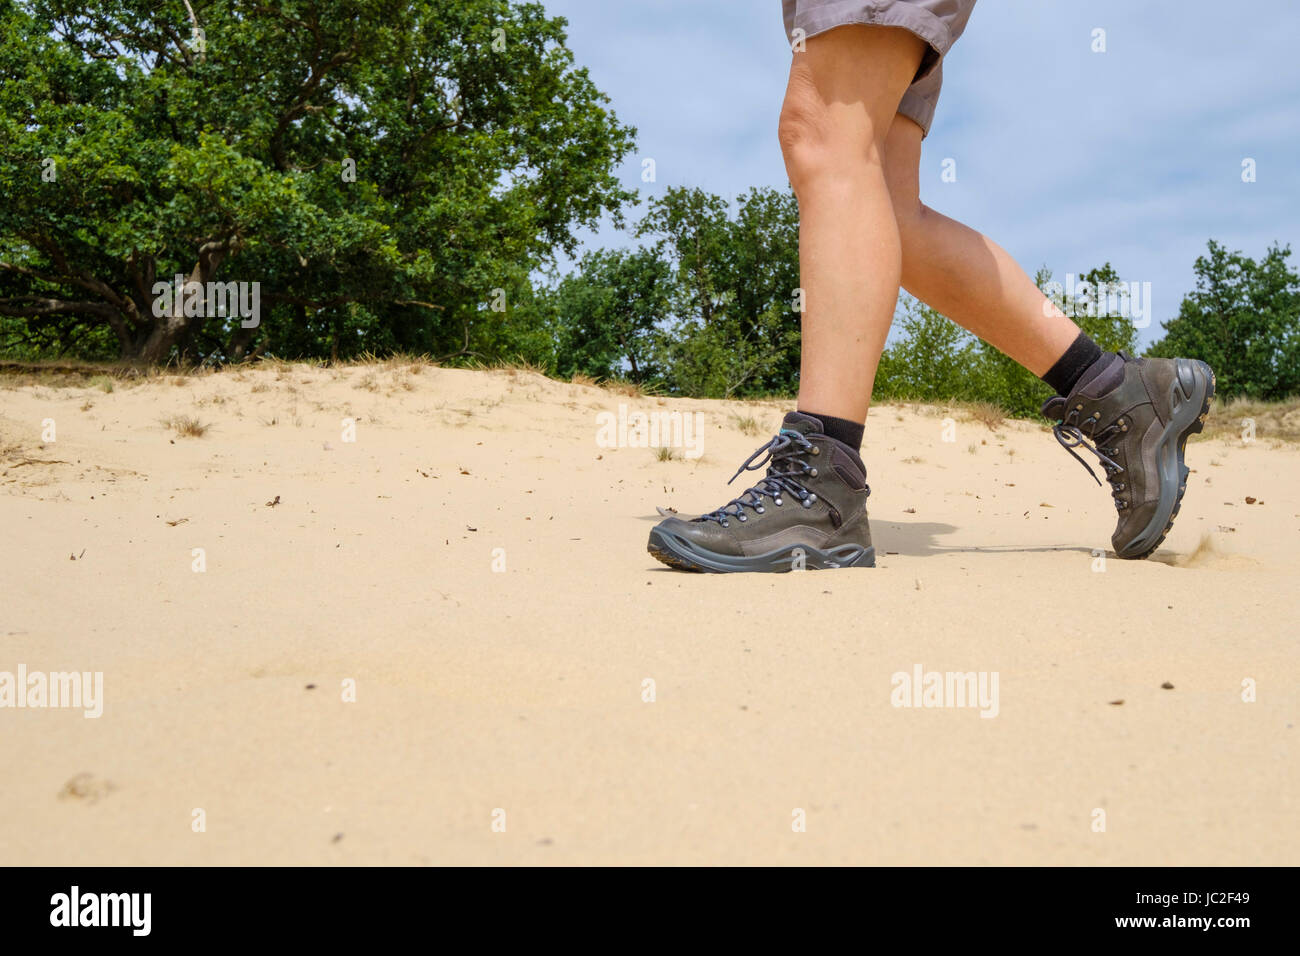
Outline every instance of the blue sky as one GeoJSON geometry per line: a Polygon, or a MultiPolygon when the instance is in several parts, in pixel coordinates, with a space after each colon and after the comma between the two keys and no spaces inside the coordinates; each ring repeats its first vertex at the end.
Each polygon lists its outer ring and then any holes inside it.
{"type": "MultiPolygon", "coordinates": [[[[1239,5],[1188,0],[982,0],[945,64],[945,87],[921,161],[922,200],[995,238],[1031,273],[1044,264],[1061,280],[1110,260],[1125,281],[1150,282],[1154,320],[1139,336],[1147,344],[1194,284],[1193,264],[1210,237],[1256,258],[1275,240],[1300,248],[1300,6],[1296,0],[1257,0],[1239,5]],[[957,182],[943,183],[939,172],[944,158],[956,160],[957,182]],[[1095,28],[1105,29],[1106,53],[1091,52],[1095,28]],[[1256,182],[1242,182],[1242,161],[1256,160],[1256,182]]],[[[675,185],[697,186],[731,198],[752,186],[787,186],[775,130],[790,57],[778,0],[546,0],[547,10],[569,19],[569,45],[623,122],[638,128],[636,153],[620,169],[623,182],[647,198],[675,185]],[[643,157],[656,159],[657,182],[640,182],[643,157]]],[[[610,227],[583,235],[590,246],[623,246],[633,241],[610,227]]]]}

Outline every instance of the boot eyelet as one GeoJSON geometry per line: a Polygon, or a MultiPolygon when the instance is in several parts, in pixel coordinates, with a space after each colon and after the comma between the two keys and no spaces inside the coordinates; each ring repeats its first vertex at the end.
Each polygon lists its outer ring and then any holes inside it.
{"type": "Polygon", "coordinates": [[[747,515],[741,514],[737,516],[739,521],[743,523],[747,520],[747,515]]]}
{"type": "Polygon", "coordinates": [[[782,506],[783,502],[782,498],[775,498],[774,503],[777,507],[782,506]]]}
{"type": "Polygon", "coordinates": [[[759,514],[764,514],[766,509],[762,506],[758,506],[755,511],[759,514]]]}
{"type": "Polygon", "coordinates": [[[811,454],[815,456],[820,454],[820,450],[819,446],[814,445],[811,450],[811,454]]]}
{"type": "Polygon", "coordinates": [[[729,523],[725,520],[721,522],[721,527],[725,528],[729,528],[729,523]]]}
{"type": "Polygon", "coordinates": [[[809,472],[809,476],[814,478],[818,477],[818,471],[816,468],[812,468],[809,472]]]}

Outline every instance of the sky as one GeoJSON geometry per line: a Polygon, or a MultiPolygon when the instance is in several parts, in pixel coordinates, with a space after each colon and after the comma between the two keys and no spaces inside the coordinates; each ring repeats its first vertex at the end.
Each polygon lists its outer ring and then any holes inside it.
{"type": "MultiPolygon", "coordinates": [[[[979,0],[965,32],[944,61],[944,87],[921,160],[921,195],[928,205],[993,237],[1031,274],[1045,265],[1059,282],[1109,261],[1126,282],[1149,283],[1150,313],[1138,341],[1149,345],[1195,283],[1194,262],[1210,238],[1256,259],[1274,242],[1300,248],[1300,1],[1256,0],[1241,5],[1185,0],[979,0]],[[941,179],[945,159],[955,162],[956,181],[941,179]],[[1243,182],[1243,161],[1254,160],[1254,182],[1243,182]],[[1098,30],[1104,30],[1105,52],[1094,52],[1098,30]]],[[[775,134],[791,54],[783,31],[780,0],[542,0],[550,13],[568,19],[569,46],[623,123],[637,128],[636,149],[618,170],[623,183],[647,199],[673,186],[695,186],[731,199],[751,187],[789,185],[775,134]],[[656,182],[641,182],[642,159],[655,159],[656,182]]],[[[581,234],[587,247],[634,246],[635,240],[607,225],[581,234]]]]}

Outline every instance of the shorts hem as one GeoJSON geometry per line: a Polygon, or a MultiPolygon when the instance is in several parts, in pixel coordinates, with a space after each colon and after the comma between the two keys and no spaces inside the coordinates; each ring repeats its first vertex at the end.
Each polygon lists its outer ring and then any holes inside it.
{"type": "MultiPolygon", "coordinates": [[[[890,7],[883,11],[868,9],[837,16],[830,22],[807,25],[808,16],[801,17],[796,15],[793,25],[795,29],[804,29],[805,38],[811,38],[841,26],[856,25],[895,27],[906,29],[924,41],[929,47],[912,82],[915,82],[929,75],[952,46],[952,36],[946,24],[927,10],[914,7],[890,7]]],[[[816,21],[818,17],[814,15],[810,18],[816,21]]]]}
{"type": "Polygon", "coordinates": [[[909,89],[903,94],[896,112],[918,123],[923,132],[923,138],[927,137],[936,112],[937,102],[932,98],[909,89]]]}

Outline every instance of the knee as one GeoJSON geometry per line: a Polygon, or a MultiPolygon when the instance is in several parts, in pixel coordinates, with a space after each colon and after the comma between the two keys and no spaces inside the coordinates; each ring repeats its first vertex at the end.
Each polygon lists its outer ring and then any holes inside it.
{"type": "Polygon", "coordinates": [[[861,172],[865,166],[882,166],[883,143],[868,116],[855,117],[851,124],[832,117],[825,103],[811,91],[804,91],[794,88],[788,92],[781,111],[778,126],[778,138],[790,181],[796,193],[861,172]]]}

